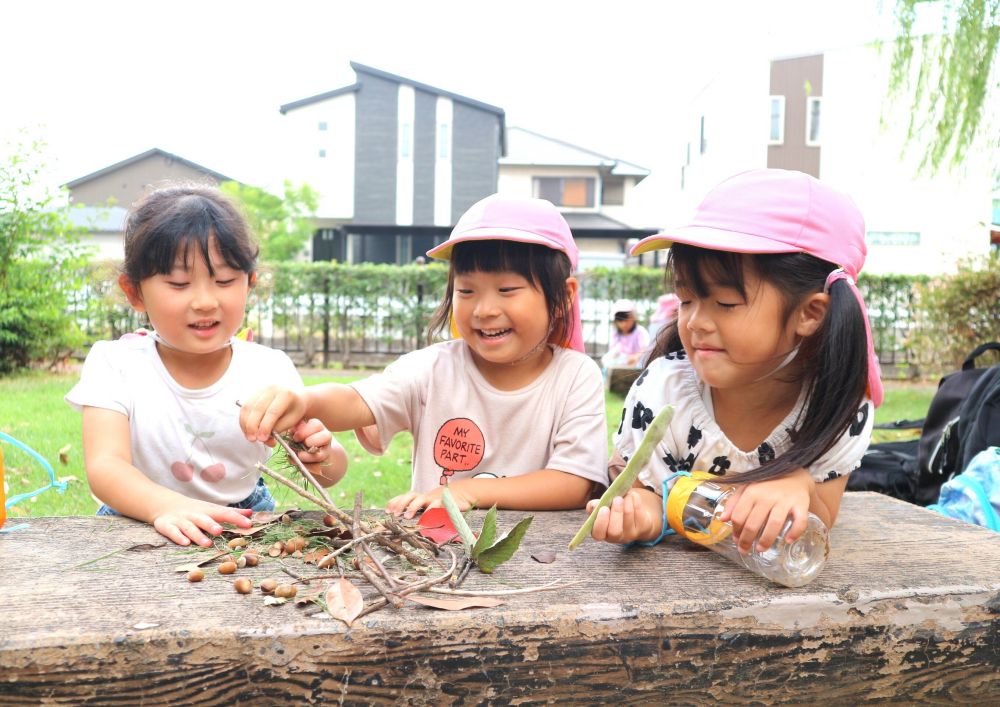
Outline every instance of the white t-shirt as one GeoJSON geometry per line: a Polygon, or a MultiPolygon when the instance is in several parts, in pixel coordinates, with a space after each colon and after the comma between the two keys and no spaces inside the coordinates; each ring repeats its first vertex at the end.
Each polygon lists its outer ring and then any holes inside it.
{"type": "MultiPolygon", "coordinates": [[[[621,420],[613,435],[614,446],[625,461],[632,456],[640,443],[650,422],[665,405],[673,404],[675,412],[663,440],[658,444],[650,461],[639,475],[641,483],[662,493],[662,480],[672,472],[700,470],[715,474],[740,473],[759,467],[761,463],[787,451],[791,445],[790,434],[805,402],[805,392],[801,394],[793,409],[756,450],[747,452],[740,449],[727,438],[715,421],[710,389],[699,378],[684,351],[668,354],[653,361],[635,381],[627,394],[621,420]]],[[[846,475],[858,467],[870,441],[874,420],[874,407],[867,397],[858,409],[854,421],[826,454],[809,466],[808,471],[814,480],[822,482],[846,475]]]]}
{"type": "Polygon", "coordinates": [[[539,377],[519,390],[504,391],[494,388],[479,372],[464,341],[459,339],[436,344],[404,355],[381,373],[351,384],[371,409],[377,423],[377,440],[359,430],[358,439],[373,454],[382,454],[395,434],[406,429],[414,433],[412,490],[427,493],[449,479],[515,476],[542,469],[557,469],[607,485],[607,430],[602,377],[599,367],[586,354],[555,346],[553,359],[539,377]]]}
{"type": "Polygon", "coordinates": [[[86,406],[118,411],[129,419],[133,465],[155,483],[190,497],[224,505],[241,501],[252,493],[260,475],[254,464],[266,461],[272,451],[262,443],[249,443],[238,424],[239,409],[236,403],[269,383],[299,389],[303,384],[291,360],[282,352],[238,339],[232,339],[232,358],[225,374],[207,389],[183,388],[169,375],[157,352],[153,336],[127,335],[120,340],[97,342],[88,354],[81,372],[81,379],[64,398],[77,411],[86,406]]]}

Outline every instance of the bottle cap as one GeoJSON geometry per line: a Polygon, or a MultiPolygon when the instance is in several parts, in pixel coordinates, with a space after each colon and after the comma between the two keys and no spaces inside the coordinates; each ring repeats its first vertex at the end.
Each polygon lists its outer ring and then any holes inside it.
{"type": "Polygon", "coordinates": [[[696,543],[703,545],[712,545],[724,539],[733,531],[730,524],[724,523],[713,517],[706,532],[685,527],[683,522],[684,510],[694,490],[704,481],[717,478],[705,471],[694,471],[689,475],[677,476],[667,498],[667,521],[671,528],[677,533],[696,543]]]}

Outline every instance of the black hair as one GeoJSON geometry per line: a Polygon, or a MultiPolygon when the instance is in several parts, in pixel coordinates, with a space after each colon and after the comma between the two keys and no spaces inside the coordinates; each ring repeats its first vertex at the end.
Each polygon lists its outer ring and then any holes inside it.
{"type": "MultiPolygon", "coordinates": [[[[868,372],[867,340],[863,315],[859,303],[846,282],[836,280],[829,289],[830,302],[818,331],[802,341],[798,358],[802,362],[801,379],[807,390],[806,404],[794,426],[791,447],[784,453],[754,469],[727,477],[727,483],[746,483],[779,477],[813,463],[829,450],[854,421],[865,394],[868,372]]],[[[823,291],[827,276],[838,266],[806,253],[744,254],[711,250],[675,243],[670,247],[666,273],[667,284],[676,287],[677,280],[701,297],[708,296],[709,283],[735,289],[746,299],[745,274],[749,267],[758,278],[776,287],[784,302],[783,315],[785,323],[801,302],[809,295],[823,291]]],[[[660,356],[683,350],[676,317],[658,333],[647,363],[660,356]]]]}
{"type": "Polygon", "coordinates": [[[503,240],[477,240],[457,243],[452,249],[446,294],[429,322],[428,334],[431,339],[448,329],[450,321],[454,292],[454,279],[456,275],[472,272],[513,272],[524,278],[544,295],[551,329],[549,342],[561,345],[567,341],[570,335],[571,305],[566,295],[566,281],[572,274],[571,262],[565,253],[542,245],[503,240]]]}
{"type": "Polygon", "coordinates": [[[186,263],[191,247],[196,245],[204,257],[210,273],[214,275],[210,254],[210,243],[213,238],[227,266],[249,274],[254,272],[259,249],[252,239],[247,221],[233,202],[216,188],[199,184],[179,184],[154,190],[134,204],[127,217],[124,228],[124,261],[121,270],[134,285],[153,275],[171,273],[179,253],[186,263]]]}

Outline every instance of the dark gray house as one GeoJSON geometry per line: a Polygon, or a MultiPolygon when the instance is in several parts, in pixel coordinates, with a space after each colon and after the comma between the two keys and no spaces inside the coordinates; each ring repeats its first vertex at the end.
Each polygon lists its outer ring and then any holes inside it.
{"type": "Polygon", "coordinates": [[[285,155],[295,180],[307,182],[322,194],[312,252],[314,260],[336,259],[346,262],[409,262],[446,237],[457,218],[474,202],[497,191],[499,160],[505,153],[505,111],[495,106],[354,62],[356,83],[279,107],[287,119],[288,148],[285,155]]]}

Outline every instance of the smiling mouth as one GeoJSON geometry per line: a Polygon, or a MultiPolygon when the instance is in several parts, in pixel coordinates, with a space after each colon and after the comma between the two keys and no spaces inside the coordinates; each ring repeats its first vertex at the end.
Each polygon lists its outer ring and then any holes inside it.
{"type": "Polygon", "coordinates": [[[506,328],[504,329],[482,329],[478,330],[480,336],[487,339],[494,339],[499,338],[511,332],[511,328],[506,328]]]}
{"type": "Polygon", "coordinates": [[[190,324],[189,327],[198,330],[205,330],[210,329],[218,325],[220,323],[217,321],[213,321],[209,322],[201,322],[190,324]]]}

